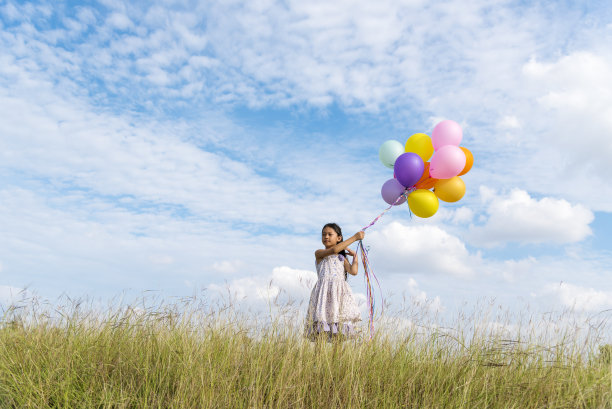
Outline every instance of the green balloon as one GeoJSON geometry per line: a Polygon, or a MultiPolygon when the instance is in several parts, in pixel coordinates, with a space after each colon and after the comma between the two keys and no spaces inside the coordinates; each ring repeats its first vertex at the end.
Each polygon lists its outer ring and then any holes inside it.
{"type": "Polygon", "coordinates": [[[381,161],[386,167],[390,168],[394,168],[394,164],[396,160],[400,155],[404,153],[404,145],[399,142],[395,140],[388,140],[382,144],[379,150],[379,157],[381,161]]]}

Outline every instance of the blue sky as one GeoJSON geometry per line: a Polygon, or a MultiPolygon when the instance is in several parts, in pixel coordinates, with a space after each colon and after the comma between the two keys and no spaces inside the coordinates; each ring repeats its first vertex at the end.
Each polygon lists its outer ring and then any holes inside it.
{"type": "MultiPolygon", "coordinates": [[[[319,247],[321,225],[336,220],[348,236],[367,224],[386,207],[380,196],[380,186],[393,175],[378,160],[378,147],[389,138],[404,142],[412,133],[429,132],[441,119],[452,119],[463,125],[465,145],[475,154],[475,167],[465,177],[467,195],[457,204],[444,203],[432,219],[411,218],[405,207],[395,208],[366,234],[372,261],[387,299],[393,302],[402,293],[444,312],[489,296],[517,311],[527,304],[546,310],[572,308],[589,315],[612,308],[612,183],[612,94],[609,90],[612,79],[612,7],[608,2],[418,1],[285,1],[127,2],[108,0],[97,2],[0,2],[0,303],[9,304],[23,288],[53,300],[62,293],[106,299],[126,291],[136,295],[148,289],[169,296],[219,292],[224,286],[251,305],[265,305],[275,293],[305,301],[315,276],[313,251],[319,247]]],[[[352,288],[362,298],[362,280],[353,278],[352,288]]]]}

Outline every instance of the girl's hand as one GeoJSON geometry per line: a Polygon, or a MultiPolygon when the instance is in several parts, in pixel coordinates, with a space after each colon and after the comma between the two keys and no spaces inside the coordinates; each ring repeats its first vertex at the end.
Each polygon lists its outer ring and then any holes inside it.
{"type": "Polygon", "coordinates": [[[351,257],[355,257],[356,255],[355,251],[351,250],[350,248],[346,248],[345,250],[351,257]]]}
{"type": "Polygon", "coordinates": [[[365,233],[364,231],[360,231],[354,234],[356,235],[352,236],[355,237],[356,240],[361,240],[365,237],[365,233]]]}

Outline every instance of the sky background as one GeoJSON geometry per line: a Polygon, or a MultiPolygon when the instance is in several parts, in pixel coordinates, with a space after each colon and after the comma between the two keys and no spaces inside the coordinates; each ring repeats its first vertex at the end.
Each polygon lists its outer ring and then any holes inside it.
{"type": "MultiPolygon", "coordinates": [[[[122,293],[134,298],[149,289],[165,297],[229,292],[250,307],[265,306],[274,296],[305,303],[316,278],[314,258],[323,224],[336,221],[349,237],[387,208],[379,189],[393,174],[377,159],[380,145],[391,138],[404,143],[411,134],[430,131],[439,120],[453,119],[464,128],[463,143],[475,156],[474,168],[464,177],[468,192],[459,203],[441,203],[438,213],[429,219],[412,218],[404,205],[393,209],[367,231],[365,241],[386,301],[397,304],[404,296],[442,314],[489,297],[512,311],[573,309],[584,314],[600,314],[612,308],[612,4],[608,1],[318,1],[179,1],[19,2],[0,0],[0,302],[5,306],[32,292],[52,300],[63,294],[109,299],[122,293]]],[[[349,281],[359,301],[365,300],[361,273],[349,281]]]]}

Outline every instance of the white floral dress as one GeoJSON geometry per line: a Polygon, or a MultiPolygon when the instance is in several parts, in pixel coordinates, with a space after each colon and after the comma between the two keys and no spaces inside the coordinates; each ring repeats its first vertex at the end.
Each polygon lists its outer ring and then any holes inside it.
{"type": "Polygon", "coordinates": [[[310,338],[314,338],[317,334],[324,333],[329,337],[339,333],[346,336],[354,336],[354,324],[361,321],[361,316],[350,287],[345,279],[344,256],[334,254],[324,258],[316,265],[318,280],[311,293],[306,320],[306,328],[305,335],[310,338]]]}

